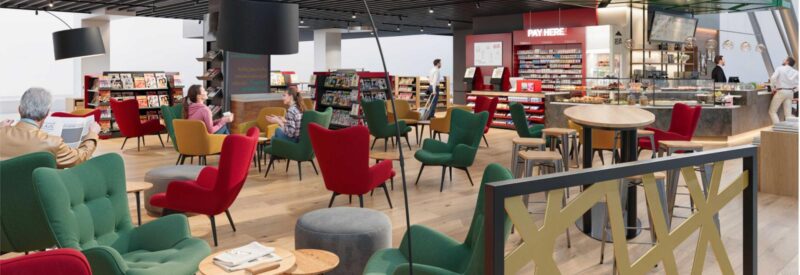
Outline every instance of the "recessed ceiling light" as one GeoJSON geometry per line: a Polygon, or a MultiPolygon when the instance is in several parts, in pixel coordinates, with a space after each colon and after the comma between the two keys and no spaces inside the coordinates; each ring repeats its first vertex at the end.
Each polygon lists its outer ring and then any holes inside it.
{"type": "Polygon", "coordinates": [[[429,8],[428,12],[431,14],[435,12],[434,11],[432,8],[433,7],[429,8]]]}
{"type": "Polygon", "coordinates": [[[421,26],[419,31],[421,32],[424,32],[424,28],[422,27],[421,26]]]}
{"type": "Polygon", "coordinates": [[[304,24],[304,22],[303,18],[300,18],[300,19],[299,23],[302,24],[304,24]]]}
{"type": "Polygon", "coordinates": [[[452,26],[452,21],[448,21],[447,25],[448,27],[452,26]]]}
{"type": "Polygon", "coordinates": [[[396,28],[396,31],[400,31],[401,29],[402,28],[398,25],[396,28]]]}
{"type": "Polygon", "coordinates": [[[357,17],[356,13],[354,13],[356,12],[352,13],[351,17],[352,19],[356,19],[357,17]]]}
{"type": "Polygon", "coordinates": [[[54,4],[53,0],[50,0],[48,4],[49,7],[53,7],[54,5],[54,4]]]}

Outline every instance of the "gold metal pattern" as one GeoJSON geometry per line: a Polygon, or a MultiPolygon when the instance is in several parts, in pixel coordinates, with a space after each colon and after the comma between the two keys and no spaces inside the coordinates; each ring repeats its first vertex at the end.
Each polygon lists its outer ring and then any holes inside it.
{"type": "Polygon", "coordinates": [[[678,274],[677,262],[672,251],[696,231],[700,231],[692,267],[692,274],[702,274],[708,246],[710,245],[723,274],[735,274],[714,219],[714,215],[747,187],[747,172],[743,172],[728,186],[720,192],[723,166],[723,162],[713,163],[713,170],[708,195],[704,194],[703,190],[693,167],[684,167],[681,171],[697,210],[684,221],[670,230],[664,217],[654,175],[650,174],[643,175],[644,192],[656,237],[656,244],[631,263],[629,256],[617,179],[594,184],[571,200],[562,208],[563,189],[548,191],[544,220],[541,226],[537,226],[531,218],[521,196],[505,199],[505,208],[523,242],[504,257],[504,269],[507,274],[516,274],[532,260],[535,264],[535,274],[561,274],[553,257],[556,239],[560,234],[594,205],[604,198],[607,204],[616,264],[620,274],[644,274],[652,270],[657,264],[662,263],[666,274],[678,274]]]}

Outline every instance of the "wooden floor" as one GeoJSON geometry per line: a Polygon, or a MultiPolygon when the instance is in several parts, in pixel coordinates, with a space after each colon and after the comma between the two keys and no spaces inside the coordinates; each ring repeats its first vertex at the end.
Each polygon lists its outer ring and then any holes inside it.
{"type": "MultiPolygon", "coordinates": [[[[266,178],[253,167],[241,193],[230,209],[238,230],[233,232],[224,217],[217,218],[220,247],[212,248],[216,251],[238,246],[257,240],[272,245],[291,249],[294,245],[294,226],[298,217],[304,213],[326,207],[331,195],[325,188],[321,177],[314,174],[309,163],[303,164],[303,182],[298,181],[297,167],[294,162],[286,173],[283,162],[266,178]]],[[[459,240],[465,237],[472,215],[478,187],[470,186],[463,171],[453,170],[453,182],[445,182],[444,192],[439,192],[440,169],[426,168],[418,186],[412,184],[421,166],[411,152],[405,151],[408,188],[412,223],[429,226],[459,240]]],[[[795,199],[760,193],[758,202],[759,234],[759,269],[761,274],[798,274],[798,205],[795,199]]],[[[567,250],[565,241],[559,240],[554,257],[563,273],[611,274],[611,246],[606,246],[607,255],[605,264],[599,265],[600,242],[583,235],[574,226],[570,230],[573,246],[567,250]]],[[[128,144],[126,150],[120,150],[122,139],[102,140],[96,155],[108,153],[120,153],[125,160],[126,176],[129,180],[143,180],[146,171],[159,166],[174,165],[177,155],[171,146],[162,149],[156,137],[147,137],[147,147],[138,152],[133,144],[128,144]]],[[[493,161],[508,167],[510,163],[511,139],[516,136],[515,131],[492,129],[487,136],[491,148],[481,147],[470,171],[476,183],[480,181],[484,167],[493,161]]],[[[741,199],[736,199],[721,212],[723,239],[737,273],[741,273],[742,244],[741,229],[741,199]]],[[[390,217],[393,225],[393,244],[397,247],[406,228],[404,217],[402,182],[398,175],[395,179],[395,189],[390,192],[395,209],[390,209],[383,194],[365,198],[365,207],[382,211],[390,217]]],[[[696,234],[675,251],[682,274],[689,273],[695,248],[696,234]]],[[[193,235],[211,242],[209,219],[204,216],[192,216],[189,221],[193,235]]],[[[741,161],[729,161],[723,181],[728,182],[741,172],[741,161]]],[[[704,273],[711,274],[719,273],[713,254],[709,252],[704,273]]],[[[357,201],[349,205],[346,197],[337,197],[334,206],[358,206],[357,201]]],[[[638,256],[650,246],[631,245],[632,256],[638,256]]],[[[520,241],[518,236],[512,235],[507,245],[508,250],[520,241]]],[[[635,240],[648,242],[650,234],[642,234],[635,240]]],[[[208,165],[216,165],[218,157],[209,157],[208,165]]],[[[686,196],[679,196],[678,204],[688,204],[686,196]]],[[[131,195],[132,216],[135,220],[135,205],[131,195]]],[[[644,203],[640,203],[640,216],[644,213],[644,203]]],[[[530,266],[524,273],[533,274],[530,266]]],[[[143,217],[145,223],[153,217],[143,217]]],[[[395,169],[399,172],[400,167],[396,162],[395,169]]],[[[381,141],[375,146],[382,149],[381,141]]]]}

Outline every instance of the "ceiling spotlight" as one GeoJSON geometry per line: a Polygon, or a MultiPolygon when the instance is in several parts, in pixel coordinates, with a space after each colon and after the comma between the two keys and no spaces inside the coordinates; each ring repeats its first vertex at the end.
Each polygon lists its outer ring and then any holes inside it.
{"type": "Polygon", "coordinates": [[[447,26],[450,27],[452,26],[452,21],[448,21],[447,26]]]}
{"type": "Polygon", "coordinates": [[[48,4],[48,6],[52,8],[54,5],[54,4],[53,0],[50,0],[48,4]]]}
{"type": "Polygon", "coordinates": [[[370,35],[373,36],[374,36],[374,32],[370,32],[370,35]]]}
{"type": "Polygon", "coordinates": [[[304,22],[303,18],[300,18],[300,19],[299,23],[302,24],[304,24],[304,22]]]}
{"type": "Polygon", "coordinates": [[[434,11],[431,6],[428,11],[431,15],[432,13],[433,15],[434,11]]]}
{"type": "Polygon", "coordinates": [[[398,25],[397,27],[396,25],[396,31],[400,31],[401,29],[402,28],[398,25]]]}
{"type": "Polygon", "coordinates": [[[422,32],[424,32],[424,28],[422,27],[420,27],[419,31],[422,32]]]}
{"type": "Polygon", "coordinates": [[[356,13],[354,11],[351,16],[352,19],[356,19],[357,17],[356,13]]]}

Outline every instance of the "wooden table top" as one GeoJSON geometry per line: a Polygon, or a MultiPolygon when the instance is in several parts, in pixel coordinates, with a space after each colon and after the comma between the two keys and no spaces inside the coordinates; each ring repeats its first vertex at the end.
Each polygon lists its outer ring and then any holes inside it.
{"type": "Polygon", "coordinates": [[[370,151],[369,156],[371,159],[382,160],[399,160],[399,153],[396,151],[370,151]]]}
{"type": "Polygon", "coordinates": [[[545,140],[541,138],[528,138],[516,137],[512,139],[512,143],[524,146],[538,146],[546,144],[545,140]]]}
{"type": "Polygon", "coordinates": [[[701,149],[703,148],[702,144],[690,141],[686,141],[666,140],[662,140],[658,142],[660,147],[677,149],[701,149]]]}
{"type": "Polygon", "coordinates": [[[149,189],[153,187],[153,184],[149,183],[150,182],[136,181],[130,181],[126,182],[126,192],[129,193],[134,193],[142,191],[149,189]]]}
{"type": "Polygon", "coordinates": [[[655,132],[650,130],[637,129],[637,136],[653,136],[655,132]]]}
{"type": "Polygon", "coordinates": [[[418,123],[416,124],[425,125],[430,125],[430,120],[420,120],[416,122],[418,123]]]}
{"type": "Polygon", "coordinates": [[[295,251],[294,251],[296,262],[295,267],[286,272],[286,274],[299,275],[313,275],[325,273],[337,267],[340,261],[339,257],[333,253],[324,250],[312,249],[300,249],[295,251]]]}
{"type": "Polygon", "coordinates": [[[581,105],[568,108],[564,111],[564,115],[574,122],[583,126],[599,128],[614,129],[625,129],[641,127],[652,124],[655,120],[655,115],[648,111],[636,107],[624,106],[598,105],[581,105]]]}
{"type": "MultiPolygon", "coordinates": [[[[199,269],[199,273],[206,275],[244,275],[250,273],[245,269],[232,272],[228,272],[213,263],[214,257],[221,253],[227,252],[224,250],[206,257],[203,261],[200,262],[199,269]]],[[[296,258],[294,253],[283,248],[275,247],[275,251],[282,259],[279,263],[279,267],[259,274],[262,275],[273,275],[284,274],[295,267],[296,263],[296,258]]],[[[257,266],[252,268],[257,268],[257,266]]]]}
{"type": "Polygon", "coordinates": [[[270,138],[268,137],[258,137],[258,143],[262,143],[269,142],[270,140],[270,138]]]}
{"type": "Polygon", "coordinates": [[[549,136],[561,136],[561,135],[577,133],[577,131],[573,129],[569,128],[546,128],[542,130],[542,134],[549,136]]]}

